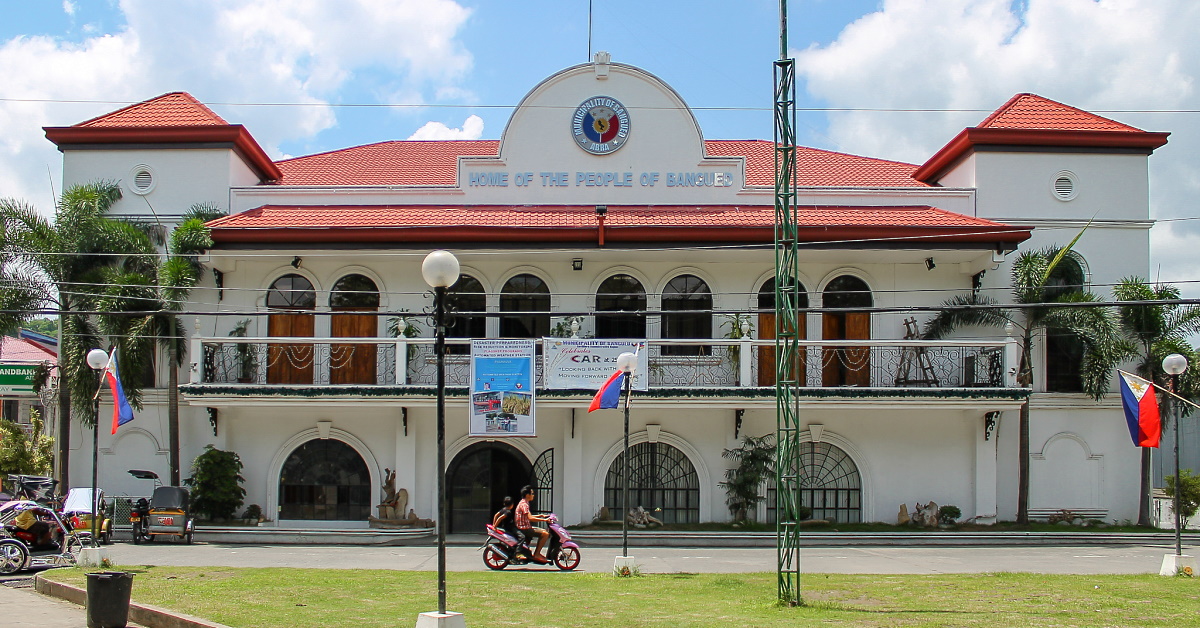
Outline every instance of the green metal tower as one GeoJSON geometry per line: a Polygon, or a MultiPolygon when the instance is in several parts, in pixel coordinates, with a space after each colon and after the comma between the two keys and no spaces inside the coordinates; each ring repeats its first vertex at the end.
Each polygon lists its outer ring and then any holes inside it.
{"type": "Polygon", "coordinates": [[[798,285],[798,258],[796,207],[796,107],[795,60],[787,56],[787,0],[780,0],[780,58],[774,64],[775,89],[774,102],[775,180],[775,237],[776,379],[777,419],[776,496],[778,595],[782,602],[792,605],[800,604],[800,550],[798,461],[800,456],[799,423],[796,388],[804,383],[797,381],[804,371],[799,368],[801,357],[798,334],[798,285]]]}

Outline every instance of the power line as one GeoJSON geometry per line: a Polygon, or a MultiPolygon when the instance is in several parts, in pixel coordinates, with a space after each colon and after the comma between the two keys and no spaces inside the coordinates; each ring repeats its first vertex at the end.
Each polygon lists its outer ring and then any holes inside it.
{"type": "MultiPolygon", "coordinates": [[[[208,106],[304,108],[321,107],[349,109],[516,109],[518,104],[471,104],[390,102],[372,103],[294,102],[213,101],[204,103],[208,106]]],[[[794,107],[799,112],[932,113],[992,113],[995,108],[886,107],[794,107]]],[[[0,97],[0,102],[57,104],[89,104],[127,106],[140,103],[145,101],[84,99],[23,98],[0,97]]],[[[1191,114],[1200,113],[1200,109],[1087,109],[1093,113],[1118,114],[1191,114]]],[[[687,109],[698,111],[733,111],[770,112],[774,109],[769,106],[718,106],[692,106],[687,109]]],[[[575,106],[533,105],[527,104],[521,106],[528,109],[575,110],[575,106]]],[[[670,107],[636,106],[629,109],[654,110],[679,110],[683,107],[670,107]]]]}

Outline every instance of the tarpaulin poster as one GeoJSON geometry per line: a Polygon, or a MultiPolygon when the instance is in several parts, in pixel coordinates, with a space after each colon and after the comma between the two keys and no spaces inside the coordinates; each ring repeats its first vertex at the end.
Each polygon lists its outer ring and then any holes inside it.
{"type": "Polygon", "coordinates": [[[632,384],[633,390],[648,391],[648,353],[645,339],[598,339],[544,338],[544,386],[548,389],[578,389],[595,391],[615,372],[618,355],[628,352],[637,354],[637,365],[632,384]]]}
{"type": "Polygon", "coordinates": [[[502,340],[474,339],[471,344],[470,435],[483,437],[536,436],[535,409],[535,340],[502,340]]]}

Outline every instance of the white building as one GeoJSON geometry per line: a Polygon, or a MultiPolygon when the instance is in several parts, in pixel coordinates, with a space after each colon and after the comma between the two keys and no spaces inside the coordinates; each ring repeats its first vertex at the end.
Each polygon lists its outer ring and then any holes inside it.
{"type": "MultiPolygon", "coordinates": [[[[436,480],[433,363],[426,311],[432,302],[418,269],[428,250],[445,247],[459,256],[463,277],[451,292],[462,316],[450,336],[542,338],[581,315],[580,336],[649,338],[650,390],[635,397],[631,416],[634,501],[670,521],[726,521],[723,450],[776,429],[773,359],[773,146],[770,141],[706,140],[681,95],[646,70],[600,60],[566,69],[537,84],[517,107],[500,141],[387,141],[272,163],[243,127],[229,124],[185,93],[167,94],[74,126],[46,130],[63,152],[65,183],[119,178],[126,193],[116,213],[169,221],[195,202],[214,202],[232,214],[211,223],[216,244],[205,264],[212,270],[187,310],[213,313],[196,316],[190,369],[182,373],[182,470],[208,444],[240,454],[248,497],[283,525],[366,526],[389,468],[419,517],[434,517],[436,480]],[[387,334],[388,313],[412,312],[420,337],[396,340],[387,334]],[[741,321],[750,320],[752,340],[739,340],[741,321]],[[248,340],[229,340],[242,320],[248,340]],[[234,342],[245,342],[246,374],[234,342]],[[306,338],[267,346],[265,338],[306,338]],[[644,311],[647,316],[603,314],[621,310],[644,311]]],[[[1112,520],[1137,518],[1139,453],[1130,443],[1116,394],[1097,403],[1076,391],[1069,352],[1041,341],[1032,396],[1012,380],[1017,345],[1000,330],[979,330],[960,340],[904,344],[907,313],[885,309],[937,304],[951,295],[984,288],[1007,302],[1007,260],[1015,249],[1068,242],[1090,218],[1095,220],[1077,249],[1084,281],[1099,287],[1131,274],[1148,275],[1148,155],[1167,139],[1033,95],[1020,94],[920,165],[801,148],[801,278],[809,306],[865,308],[863,313],[809,313],[801,324],[807,343],[801,422],[806,428],[807,501],[816,516],[846,521],[894,521],[899,505],[935,500],[982,522],[1014,519],[1017,506],[1017,410],[1031,398],[1031,512],[1074,509],[1112,520]]],[[[484,439],[467,433],[468,357],[449,355],[448,474],[452,531],[476,531],[502,497],[533,481],[541,488],[538,504],[572,524],[590,521],[605,505],[614,508],[623,421],[616,410],[586,414],[591,392],[538,390],[536,437],[484,439]]],[[[167,476],[166,390],[146,391],[147,409],[101,447],[102,486],[111,494],[147,492],[124,470],[145,467],[167,476]]],[[[72,477],[84,477],[88,456],[72,456],[72,477]]]]}

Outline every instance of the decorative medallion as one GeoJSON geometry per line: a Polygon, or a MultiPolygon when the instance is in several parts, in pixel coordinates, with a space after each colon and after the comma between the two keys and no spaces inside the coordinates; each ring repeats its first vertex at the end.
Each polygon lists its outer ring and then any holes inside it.
{"type": "Polygon", "coordinates": [[[572,133],[577,145],[587,152],[598,155],[610,154],[622,147],[628,138],[630,123],[628,110],[616,99],[605,96],[596,96],[585,101],[576,109],[572,119],[572,133]]]}

